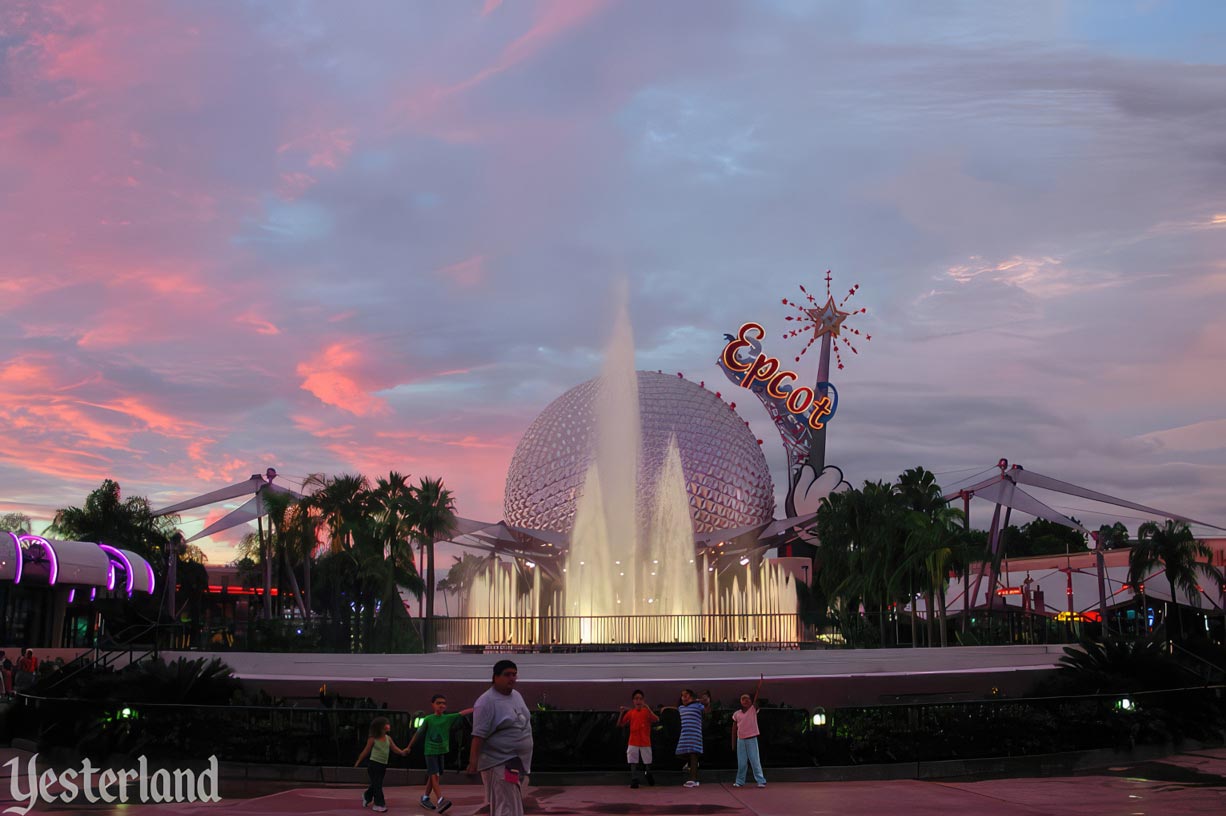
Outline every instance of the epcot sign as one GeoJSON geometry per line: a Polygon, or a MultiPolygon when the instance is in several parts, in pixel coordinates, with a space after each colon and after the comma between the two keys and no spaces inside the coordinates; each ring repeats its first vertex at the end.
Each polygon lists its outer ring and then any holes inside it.
{"type": "Polygon", "coordinates": [[[751,322],[742,325],[736,337],[730,340],[725,347],[721,356],[721,361],[727,370],[744,373],[737,384],[751,390],[756,383],[764,383],[767,394],[775,400],[781,400],[790,413],[803,417],[807,414],[807,426],[813,430],[820,430],[825,427],[824,418],[833,416],[833,403],[827,395],[817,396],[814,389],[804,386],[782,390],[785,383],[798,379],[798,374],[788,370],[781,370],[780,360],[760,352],[752,361],[744,361],[736,355],[739,350],[753,346],[765,336],[765,331],[760,324],[751,322]]]}

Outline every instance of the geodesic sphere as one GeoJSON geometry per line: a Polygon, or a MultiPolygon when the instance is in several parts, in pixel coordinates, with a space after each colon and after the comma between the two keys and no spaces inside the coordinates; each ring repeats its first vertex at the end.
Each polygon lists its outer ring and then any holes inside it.
{"type": "MultiPolygon", "coordinates": [[[[709,391],[679,376],[637,371],[642,447],[639,472],[638,511],[640,520],[647,518],[651,507],[651,492],[666,455],[670,434],[677,437],[696,533],[739,528],[772,521],[774,509],[774,491],[767,462],[754,434],[735,411],[709,391]]],[[[569,533],[574,521],[576,501],[596,447],[596,405],[599,383],[595,378],[574,387],[545,408],[528,429],[516,448],[507,476],[503,509],[508,525],[569,533]]]]}

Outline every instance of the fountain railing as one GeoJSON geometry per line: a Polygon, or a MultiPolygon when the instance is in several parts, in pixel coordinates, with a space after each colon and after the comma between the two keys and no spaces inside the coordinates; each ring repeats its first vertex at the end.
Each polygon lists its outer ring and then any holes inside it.
{"type": "Polygon", "coordinates": [[[795,613],[730,613],[718,614],[566,616],[479,617],[438,618],[435,622],[437,643],[440,650],[461,650],[474,647],[537,650],[561,647],[628,649],[674,645],[679,647],[756,646],[793,647],[812,639],[795,613]]]}

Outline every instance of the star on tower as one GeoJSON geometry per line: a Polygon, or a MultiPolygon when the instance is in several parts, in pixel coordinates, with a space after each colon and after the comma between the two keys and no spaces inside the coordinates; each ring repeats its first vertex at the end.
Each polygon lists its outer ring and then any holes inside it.
{"type": "Polygon", "coordinates": [[[845,327],[848,333],[870,340],[872,335],[862,335],[860,331],[843,323],[850,317],[867,312],[864,308],[846,311],[843,307],[859,288],[859,284],[854,285],[840,303],[836,302],[831,293],[830,286],[833,277],[828,270],[826,276],[827,301],[821,305],[801,284],[800,288],[809,305],[802,305],[784,298],[782,303],[799,311],[801,315],[788,315],[784,319],[799,321],[807,325],[783,333],[785,339],[795,337],[812,330],[812,334],[805,346],[795,358],[797,362],[814,343],[825,336],[830,337],[838,368],[843,369],[839,339],[853,354],[858,354],[857,348],[842,333],[845,327]]]}

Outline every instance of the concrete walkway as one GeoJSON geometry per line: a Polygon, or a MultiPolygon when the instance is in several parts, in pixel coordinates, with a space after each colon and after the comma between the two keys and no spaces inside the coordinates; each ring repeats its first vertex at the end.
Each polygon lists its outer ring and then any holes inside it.
{"type": "MultiPolygon", "coordinates": [[[[775,783],[764,789],[713,784],[690,790],[674,786],[637,789],[606,787],[529,788],[527,813],[557,816],[599,814],[642,814],[646,816],[713,814],[720,816],[796,816],[814,814],[890,816],[949,816],[968,814],[1100,816],[1106,814],[1161,816],[1168,814],[1226,814],[1226,749],[1216,749],[1118,766],[1081,776],[957,782],[898,781],[819,783],[775,783]]],[[[263,816],[361,813],[359,787],[294,789],[261,797],[207,804],[129,806],[123,811],[138,816],[263,816]]],[[[456,803],[449,813],[460,816],[482,812],[481,789],[471,785],[455,785],[446,791],[456,803]]],[[[418,787],[388,788],[390,814],[429,813],[418,805],[418,787]]]]}

